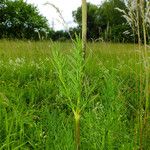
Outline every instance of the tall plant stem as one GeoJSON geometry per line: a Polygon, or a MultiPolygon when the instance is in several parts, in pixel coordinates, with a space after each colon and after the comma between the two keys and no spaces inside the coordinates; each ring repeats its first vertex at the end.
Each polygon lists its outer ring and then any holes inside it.
{"type": "Polygon", "coordinates": [[[145,1],[141,0],[142,11],[143,25],[142,23],[143,27],[144,45],[144,56],[145,64],[144,62],[145,74],[145,100],[146,98],[145,105],[145,111],[144,120],[144,124],[146,123],[147,113],[148,115],[149,101],[149,63],[148,56],[147,45],[146,28],[145,19],[145,15],[144,8],[145,10],[144,2],[145,1]]]}
{"type": "Polygon", "coordinates": [[[75,138],[76,146],[76,150],[80,150],[80,113],[77,109],[75,113],[74,111],[75,123],[75,138]]]}
{"type": "Polygon", "coordinates": [[[85,60],[86,53],[86,49],[87,35],[87,4],[86,0],[82,0],[82,43],[83,57],[85,60]]]}
{"type": "MultiPolygon", "coordinates": [[[[143,89],[142,84],[143,86],[142,82],[143,84],[142,71],[142,62],[140,65],[140,106],[138,114],[139,118],[139,133],[140,137],[139,135],[140,150],[144,149],[143,148],[143,119],[142,115],[143,111],[143,96],[142,98],[143,89]]],[[[141,51],[141,55],[139,55],[139,60],[141,61],[143,59],[142,55],[143,57],[143,52],[141,50],[141,40],[140,25],[140,14],[141,10],[140,8],[141,0],[137,0],[136,2],[136,6],[137,22],[137,29],[138,41],[139,51],[141,51]]]]}
{"type": "Polygon", "coordinates": [[[139,4],[140,0],[137,0],[136,3],[137,3],[136,6],[137,20],[137,28],[138,40],[139,50],[141,45],[141,41],[140,28],[140,11],[139,6],[140,2],[139,4]]]}
{"type": "MultiPolygon", "coordinates": [[[[83,63],[84,63],[86,55],[86,50],[87,34],[87,5],[86,0],[82,0],[82,49],[83,63]]],[[[80,108],[79,110],[78,105],[75,111],[74,110],[75,125],[75,138],[76,150],[80,150],[80,108]]],[[[84,76],[81,82],[82,82],[83,85],[84,83],[84,76]]],[[[84,68],[83,71],[84,73],[84,68]]],[[[78,103],[77,106],[79,103],[78,101],[78,103]]]]}
{"type": "MultiPolygon", "coordinates": [[[[144,58],[143,56],[144,64],[144,69],[145,83],[145,87],[144,92],[145,100],[143,104],[144,104],[144,108],[145,108],[144,113],[144,118],[141,112],[140,123],[141,121],[140,125],[141,123],[140,132],[140,150],[144,149],[143,148],[143,141],[144,143],[143,136],[143,130],[145,126],[146,128],[147,122],[147,118],[149,106],[149,69],[148,71],[149,67],[148,53],[147,48],[147,39],[146,30],[145,15],[145,4],[144,0],[140,0],[141,11],[142,21],[143,36],[144,38],[144,52],[143,54],[144,58]]],[[[141,105],[141,109],[143,106],[143,105],[141,105]]],[[[144,136],[146,136],[145,134],[144,136]]],[[[142,109],[141,110],[142,112],[142,109]]]]}

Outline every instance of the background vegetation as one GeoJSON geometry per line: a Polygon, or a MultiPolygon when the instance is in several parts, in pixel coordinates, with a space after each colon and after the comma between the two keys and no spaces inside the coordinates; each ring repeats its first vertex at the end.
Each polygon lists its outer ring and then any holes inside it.
{"type": "MultiPolygon", "coordinates": [[[[8,41],[0,41],[0,107],[0,148],[3,149],[57,149],[74,149],[74,125],[73,113],[70,108],[66,103],[65,98],[62,92],[60,94],[60,82],[56,76],[56,71],[52,63],[52,58],[53,44],[48,42],[36,42],[8,41]]],[[[116,44],[95,43],[91,44],[88,44],[88,59],[85,70],[86,71],[87,91],[91,92],[90,97],[97,95],[96,99],[87,104],[82,114],[81,121],[81,149],[88,149],[92,150],[103,149],[119,149],[127,150],[134,149],[140,149],[140,143],[139,138],[140,136],[138,115],[139,117],[140,103],[140,96],[144,101],[144,77],[142,80],[142,90],[140,86],[141,81],[140,76],[144,76],[144,73],[140,67],[141,60],[139,60],[140,53],[137,50],[139,46],[127,44],[128,45],[116,44]]],[[[148,122],[143,129],[143,138],[142,149],[149,150],[150,131],[149,129],[150,118],[148,117],[148,122]]],[[[67,55],[71,55],[70,50],[75,46],[70,43],[57,43],[57,50],[60,46],[61,54],[67,59],[67,55]]],[[[74,81],[68,81],[67,84],[70,84],[74,81]]],[[[64,64],[64,69],[68,70],[64,64]]]]}
{"type": "MultiPolygon", "coordinates": [[[[55,31],[49,27],[46,19],[41,15],[36,7],[30,4],[28,4],[22,0],[14,0],[16,1],[8,0],[0,0],[0,8],[1,12],[0,17],[0,38],[9,38],[26,39],[39,40],[44,39],[48,39],[64,41],[70,39],[66,31],[55,31]]],[[[130,25],[128,24],[123,16],[122,12],[120,12],[114,8],[119,8],[126,11],[127,14],[129,11],[127,8],[131,5],[123,0],[104,0],[102,4],[98,6],[94,5],[95,4],[88,3],[88,21],[87,25],[88,29],[87,36],[88,40],[95,41],[101,41],[124,42],[137,42],[138,40],[137,33],[135,36],[130,25]]],[[[69,31],[72,37],[76,37],[74,33],[81,34],[81,18],[82,16],[81,11],[81,6],[77,10],[73,11],[73,15],[74,21],[79,25],[75,28],[70,28],[69,31]]]]}
{"type": "MultiPolygon", "coordinates": [[[[36,7],[27,4],[21,0],[9,1],[11,0],[2,0],[0,3],[0,9],[2,9],[0,27],[1,31],[0,50],[0,150],[25,150],[30,150],[34,149],[39,150],[52,150],[68,150],[78,149],[89,150],[150,150],[150,107],[149,103],[150,99],[149,93],[150,85],[150,67],[149,40],[149,27],[150,2],[142,0],[128,1],[129,3],[119,0],[112,0],[104,1],[101,6],[98,6],[88,3],[87,7],[88,27],[87,37],[90,42],[87,45],[86,57],[82,58],[82,45],[79,37],[72,41],[60,42],[45,41],[44,39],[51,39],[64,41],[69,38],[68,34],[64,31],[54,31],[48,27],[47,21],[44,17],[40,15],[36,7]],[[117,42],[138,42],[138,45],[134,44],[116,44],[108,41],[117,42]],[[10,13],[10,10],[14,10],[14,13],[10,13]],[[31,31],[30,36],[28,31],[31,31]],[[23,18],[25,17],[27,22],[23,18]],[[23,39],[29,39],[28,41],[23,39]]],[[[75,30],[79,35],[81,31],[81,8],[79,7],[73,14],[75,20],[78,24],[78,28],[70,29],[70,34],[75,38],[75,30]]]]}

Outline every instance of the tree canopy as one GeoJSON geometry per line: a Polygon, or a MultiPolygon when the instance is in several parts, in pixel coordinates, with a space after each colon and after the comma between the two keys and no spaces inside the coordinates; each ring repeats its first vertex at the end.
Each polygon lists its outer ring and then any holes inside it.
{"type": "MultiPolygon", "coordinates": [[[[94,39],[103,38],[103,40],[108,41],[115,41],[119,42],[126,41],[131,41],[132,39],[124,34],[126,30],[131,30],[129,26],[128,24],[127,26],[126,20],[122,17],[122,13],[115,9],[117,8],[117,7],[121,9],[126,10],[126,6],[123,0],[109,0],[105,1],[99,6],[89,3],[87,5],[88,11],[87,9],[88,16],[87,14],[88,20],[88,24],[87,22],[88,29],[87,38],[90,39],[94,39]]],[[[73,13],[74,21],[78,24],[78,28],[81,30],[82,25],[81,22],[82,15],[81,11],[81,7],[80,7],[76,9],[78,10],[73,11],[73,13]]]]}
{"type": "Polygon", "coordinates": [[[38,8],[30,4],[28,4],[22,0],[13,0],[15,1],[7,0],[1,0],[0,3],[0,38],[17,38],[22,39],[20,38],[31,39],[38,39],[44,37],[46,37],[50,30],[47,22],[46,18],[39,14],[38,8]]]}
{"type": "MultiPolygon", "coordinates": [[[[47,19],[41,15],[36,7],[21,0],[0,0],[0,38],[34,39],[34,40],[51,38],[53,40],[59,40],[64,41],[70,38],[67,32],[63,30],[59,31],[55,31],[49,27],[47,19]]],[[[116,42],[132,42],[137,41],[137,35],[134,35],[132,29],[123,16],[123,13],[118,11],[116,8],[118,8],[121,10],[125,10],[125,12],[130,13],[128,8],[130,4],[129,2],[134,2],[131,0],[127,0],[126,4],[124,0],[104,0],[101,5],[95,5],[87,2],[87,39],[96,41],[100,40],[116,42]]],[[[74,11],[72,13],[73,17],[78,26],[74,28],[70,28],[70,34],[74,39],[76,33],[81,35],[82,21],[82,11],[80,6],[74,11]]],[[[149,29],[147,32],[150,33],[149,29]]]]}

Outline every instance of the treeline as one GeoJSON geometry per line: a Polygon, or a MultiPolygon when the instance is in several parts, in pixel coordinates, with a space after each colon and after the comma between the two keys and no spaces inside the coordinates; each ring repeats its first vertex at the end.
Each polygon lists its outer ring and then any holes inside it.
{"type": "MultiPolygon", "coordinates": [[[[22,0],[0,0],[0,38],[26,39],[35,40],[50,39],[63,41],[71,39],[67,31],[55,31],[49,27],[47,19],[41,15],[36,7],[30,4],[28,4],[22,0]]],[[[126,20],[121,16],[124,15],[115,8],[119,8],[123,10],[128,11],[127,6],[123,0],[106,0],[99,6],[89,3],[87,4],[88,12],[87,17],[88,15],[88,19],[87,28],[88,28],[87,35],[88,40],[93,41],[101,41],[124,42],[136,42],[137,40],[136,35],[133,36],[132,30],[130,26],[128,25],[126,20]]],[[[81,20],[82,16],[81,10],[81,6],[76,10],[72,12],[74,20],[78,25],[76,28],[69,28],[70,35],[74,38],[75,34],[81,34],[81,26],[82,28],[81,20]]]]}
{"type": "Polygon", "coordinates": [[[36,7],[30,4],[28,4],[22,0],[14,0],[16,1],[8,0],[1,0],[0,3],[0,38],[4,38],[29,39],[33,39],[35,40],[40,39],[43,37],[45,37],[46,38],[51,36],[51,32],[52,32],[48,25],[46,18],[41,15],[36,7]]]}
{"type": "MultiPolygon", "coordinates": [[[[116,8],[119,8],[123,10],[126,10],[127,7],[123,0],[107,0],[102,3],[102,5],[98,6],[88,3],[87,6],[87,15],[88,19],[87,26],[88,29],[87,34],[87,38],[90,40],[102,40],[106,41],[123,42],[133,42],[132,39],[133,39],[131,35],[128,36],[126,33],[127,33],[127,31],[131,33],[131,29],[127,23],[126,22],[125,18],[122,17],[122,13],[117,10],[116,8]]],[[[82,27],[81,20],[82,16],[81,15],[81,7],[80,7],[75,11],[73,12],[73,16],[76,23],[77,21],[79,30],[81,30],[81,25],[82,27]]]]}

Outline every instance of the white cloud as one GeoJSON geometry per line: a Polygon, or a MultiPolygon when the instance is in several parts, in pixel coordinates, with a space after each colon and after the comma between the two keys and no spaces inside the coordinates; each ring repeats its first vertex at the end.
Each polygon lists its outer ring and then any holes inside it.
{"type": "MultiPolygon", "coordinates": [[[[38,7],[39,10],[41,14],[47,18],[51,27],[53,24],[56,31],[57,30],[64,29],[64,27],[61,22],[59,16],[56,12],[56,10],[49,5],[44,5],[44,3],[48,2],[53,4],[59,8],[65,20],[68,24],[69,28],[71,26],[75,26],[75,23],[73,23],[72,12],[72,11],[77,9],[77,7],[81,6],[81,0],[25,0],[29,3],[33,4],[38,7]]],[[[87,0],[87,2],[91,2],[91,3],[99,5],[99,3],[100,5],[102,0],[87,0]]]]}

